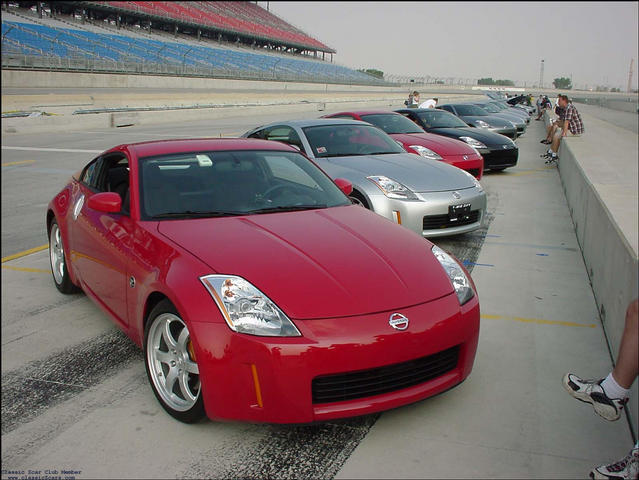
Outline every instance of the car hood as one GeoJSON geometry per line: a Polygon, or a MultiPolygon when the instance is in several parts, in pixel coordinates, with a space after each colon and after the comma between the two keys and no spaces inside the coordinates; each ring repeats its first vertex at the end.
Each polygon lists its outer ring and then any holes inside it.
{"type": "Polygon", "coordinates": [[[426,133],[413,133],[409,134],[389,134],[392,138],[409,145],[420,145],[430,149],[442,156],[447,155],[455,156],[466,155],[476,155],[475,150],[465,143],[460,141],[438,135],[426,133]]]}
{"type": "Polygon", "coordinates": [[[472,122],[477,120],[481,120],[485,122],[494,127],[502,127],[515,128],[511,122],[506,120],[503,118],[490,115],[491,116],[460,116],[461,119],[467,122],[472,122]]]}
{"type": "Polygon", "coordinates": [[[339,167],[339,173],[349,170],[364,177],[372,175],[386,176],[395,180],[408,187],[415,192],[428,192],[458,190],[475,187],[474,179],[463,171],[444,162],[427,159],[416,154],[406,153],[399,154],[367,155],[322,158],[318,159],[318,163],[331,177],[331,166],[339,167]]]}
{"type": "Polygon", "coordinates": [[[249,281],[276,303],[291,319],[312,319],[344,317],[396,310],[430,301],[455,292],[451,283],[431,251],[432,244],[414,233],[362,207],[352,205],[318,210],[217,218],[158,222],[158,231],[197,257],[211,268],[213,273],[237,275],[249,281]]]}
{"type": "MultiPolygon", "coordinates": [[[[463,136],[467,136],[475,139],[483,143],[489,147],[507,145],[512,146],[511,140],[505,136],[488,130],[470,127],[457,127],[453,128],[435,128],[431,131],[440,135],[454,136],[458,138],[463,136]]],[[[513,148],[517,148],[514,145],[513,148]]]]}

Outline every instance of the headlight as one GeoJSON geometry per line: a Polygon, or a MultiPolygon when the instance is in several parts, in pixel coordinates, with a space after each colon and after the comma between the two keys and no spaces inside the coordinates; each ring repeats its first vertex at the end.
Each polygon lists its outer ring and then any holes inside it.
{"type": "Polygon", "coordinates": [[[479,181],[472,174],[465,170],[462,170],[462,172],[472,179],[474,183],[475,189],[476,187],[479,191],[483,191],[483,188],[479,181]]]}
{"type": "Polygon", "coordinates": [[[386,196],[390,198],[405,200],[417,200],[417,196],[407,187],[392,179],[384,176],[368,176],[366,178],[375,184],[384,194],[386,196]]]}
{"type": "Polygon", "coordinates": [[[481,120],[476,120],[475,123],[476,126],[480,128],[490,128],[490,125],[487,123],[481,120]]]}
{"type": "Polygon", "coordinates": [[[458,138],[471,146],[478,149],[484,149],[488,148],[486,145],[479,141],[471,137],[465,136],[463,136],[458,138]]]}
{"type": "Polygon", "coordinates": [[[442,160],[441,156],[435,152],[423,146],[419,145],[410,145],[410,148],[414,150],[421,156],[434,160],[442,160]]]}
{"type": "Polygon", "coordinates": [[[475,294],[469,279],[457,261],[443,250],[435,245],[431,248],[433,253],[442,266],[449,278],[456,292],[460,305],[464,304],[472,298],[475,294]]]}
{"type": "Polygon", "coordinates": [[[512,125],[513,127],[517,128],[517,124],[515,122],[509,121],[512,125]]]}
{"type": "Polygon", "coordinates": [[[302,336],[291,321],[269,298],[250,283],[241,277],[230,275],[210,275],[199,278],[212,296],[230,328],[235,332],[260,336],[302,336]]]}

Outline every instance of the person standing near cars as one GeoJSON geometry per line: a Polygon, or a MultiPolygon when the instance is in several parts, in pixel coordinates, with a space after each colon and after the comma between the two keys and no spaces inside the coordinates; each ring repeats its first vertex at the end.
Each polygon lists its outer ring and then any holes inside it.
{"type": "Polygon", "coordinates": [[[437,104],[438,100],[438,98],[432,98],[427,100],[418,106],[420,107],[418,108],[435,108],[437,104]]]}

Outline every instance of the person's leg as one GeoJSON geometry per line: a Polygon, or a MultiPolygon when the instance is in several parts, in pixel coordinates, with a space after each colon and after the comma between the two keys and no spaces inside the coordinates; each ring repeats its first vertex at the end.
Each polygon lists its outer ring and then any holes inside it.
{"type": "Polygon", "coordinates": [[[625,389],[629,389],[639,373],[639,299],[636,299],[628,306],[626,314],[625,325],[620,344],[616,365],[612,372],[613,377],[618,384],[625,389]]]}
{"type": "Polygon", "coordinates": [[[574,374],[568,373],[564,376],[562,383],[565,389],[575,398],[581,401],[592,404],[597,414],[610,421],[614,421],[618,419],[628,399],[628,391],[635,379],[639,373],[638,357],[639,349],[638,325],[639,305],[639,299],[635,299],[627,306],[624,330],[620,343],[618,356],[616,365],[611,373],[605,379],[597,380],[583,380],[574,374]]]}
{"type": "Polygon", "coordinates": [[[558,129],[556,129],[552,138],[552,141],[550,150],[554,153],[556,154],[558,151],[559,146],[562,136],[562,130],[558,129]]]}

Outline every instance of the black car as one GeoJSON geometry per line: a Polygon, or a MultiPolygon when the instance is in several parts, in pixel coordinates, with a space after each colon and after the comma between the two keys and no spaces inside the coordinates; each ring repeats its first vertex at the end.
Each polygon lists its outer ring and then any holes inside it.
{"type": "Polygon", "coordinates": [[[410,119],[426,131],[430,133],[446,136],[463,141],[477,149],[484,159],[484,168],[487,169],[500,171],[517,164],[519,151],[517,146],[509,137],[480,128],[472,128],[456,116],[446,111],[434,109],[405,109],[395,110],[410,119]]]}
{"type": "Polygon", "coordinates": [[[484,129],[507,136],[512,139],[516,139],[518,135],[517,131],[517,127],[515,123],[504,118],[490,114],[482,108],[470,103],[456,103],[452,104],[447,104],[439,105],[435,108],[447,111],[455,115],[468,124],[468,126],[484,129]]]}

